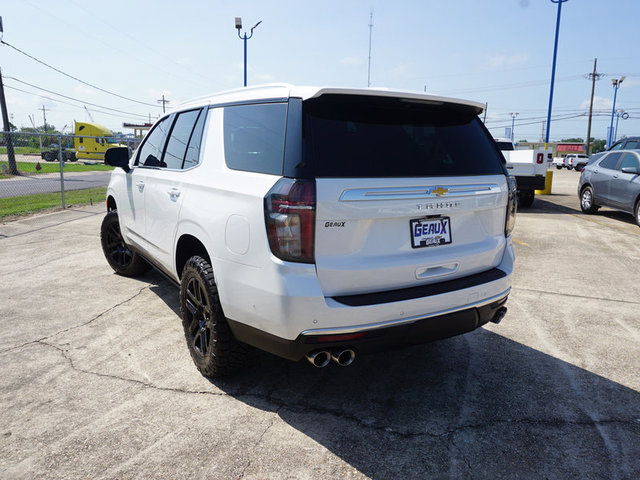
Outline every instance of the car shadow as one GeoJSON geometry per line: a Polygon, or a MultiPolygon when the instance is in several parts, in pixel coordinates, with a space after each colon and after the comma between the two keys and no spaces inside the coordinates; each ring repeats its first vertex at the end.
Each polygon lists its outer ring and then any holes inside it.
{"type": "MultiPolygon", "coordinates": [[[[247,366],[230,378],[210,381],[216,388],[249,406],[271,413],[301,434],[317,443],[368,478],[640,478],[640,393],[619,383],[481,327],[472,333],[429,344],[358,357],[350,367],[342,368],[334,364],[322,369],[313,368],[306,360],[295,363],[255,350],[251,355],[247,366]]],[[[276,434],[268,443],[273,462],[271,477],[291,477],[290,463],[276,461],[299,452],[295,433],[286,441],[276,434]]],[[[179,316],[178,295],[166,279],[151,288],[179,316]]]]}

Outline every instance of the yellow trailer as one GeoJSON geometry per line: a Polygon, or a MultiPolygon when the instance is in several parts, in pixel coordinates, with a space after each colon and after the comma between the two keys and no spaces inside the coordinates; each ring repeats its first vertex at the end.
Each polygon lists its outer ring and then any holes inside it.
{"type": "Polygon", "coordinates": [[[77,158],[104,160],[104,154],[108,148],[119,147],[125,147],[126,145],[115,143],[110,143],[106,140],[114,134],[107,128],[98,124],[86,122],[75,122],[75,130],[74,147],[77,158]]]}

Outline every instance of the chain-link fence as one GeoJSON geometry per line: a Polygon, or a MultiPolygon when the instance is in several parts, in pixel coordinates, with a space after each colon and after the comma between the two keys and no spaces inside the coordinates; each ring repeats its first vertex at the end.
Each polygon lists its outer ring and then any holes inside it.
{"type": "Polygon", "coordinates": [[[108,148],[126,146],[132,152],[140,140],[83,135],[67,135],[54,133],[0,132],[0,221],[6,221],[19,216],[54,208],[65,208],[71,205],[89,204],[103,201],[112,168],[104,164],[104,153],[108,148]]]}

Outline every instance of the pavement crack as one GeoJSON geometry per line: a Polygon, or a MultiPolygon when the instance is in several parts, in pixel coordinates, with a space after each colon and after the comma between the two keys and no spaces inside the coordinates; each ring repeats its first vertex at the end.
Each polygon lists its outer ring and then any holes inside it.
{"type": "MultiPolygon", "coordinates": [[[[385,425],[377,425],[363,419],[352,413],[338,408],[323,407],[298,402],[289,404],[275,398],[270,394],[265,394],[242,392],[217,392],[209,390],[192,390],[181,388],[159,386],[149,382],[112,374],[97,372],[79,367],[73,360],[67,350],[43,340],[39,340],[30,343],[46,346],[57,350],[67,362],[73,371],[102,378],[126,382],[144,388],[148,388],[169,393],[184,394],[206,395],[216,397],[229,397],[242,401],[243,397],[264,401],[272,405],[273,417],[256,442],[254,446],[258,446],[283,410],[299,414],[309,414],[328,415],[356,425],[361,428],[405,439],[410,439],[424,437],[440,439],[453,437],[462,432],[509,425],[521,425],[538,426],[552,428],[562,428],[568,426],[580,426],[597,428],[613,425],[630,425],[637,428],[638,421],[635,417],[631,418],[588,419],[582,420],[568,420],[560,418],[540,419],[531,418],[511,419],[496,419],[488,422],[464,424],[443,431],[407,431],[397,430],[385,425]]],[[[249,466],[250,462],[244,468],[240,478],[242,478],[249,466]]]]}
{"type": "MultiPolygon", "coordinates": [[[[270,422],[267,426],[263,431],[253,446],[252,451],[259,446],[267,432],[272,428],[275,422],[280,410],[283,407],[279,407],[273,414],[270,422]]],[[[252,463],[251,456],[247,462],[242,471],[238,479],[239,480],[244,478],[247,470],[248,470],[252,463]]]]}
{"type": "Polygon", "coordinates": [[[151,287],[147,285],[138,290],[135,294],[113,306],[96,315],[87,321],[58,331],[49,335],[18,345],[0,351],[1,354],[20,349],[26,346],[38,343],[42,343],[61,334],[89,325],[103,316],[121,306],[133,300],[144,292],[143,291],[151,287]]]}
{"type": "Polygon", "coordinates": [[[191,394],[208,394],[214,396],[228,396],[228,393],[205,391],[188,390],[179,388],[157,386],[151,383],[140,380],[112,374],[97,372],[79,367],[76,364],[68,353],[68,351],[58,346],[42,340],[39,340],[31,343],[34,343],[50,347],[58,351],[67,362],[73,371],[102,378],[117,380],[137,385],[144,388],[150,388],[156,390],[174,393],[191,394]]]}
{"type": "MultiPolygon", "coordinates": [[[[635,305],[640,305],[640,302],[627,300],[607,298],[574,294],[571,294],[571,297],[576,298],[580,298],[585,299],[602,301],[619,303],[635,305]]],[[[532,293],[541,294],[545,294],[549,295],[567,297],[568,293],[563,293],[550,291],[527,288],[520,287],[514,286],[511,291],[524,291],[532,293]]]]}

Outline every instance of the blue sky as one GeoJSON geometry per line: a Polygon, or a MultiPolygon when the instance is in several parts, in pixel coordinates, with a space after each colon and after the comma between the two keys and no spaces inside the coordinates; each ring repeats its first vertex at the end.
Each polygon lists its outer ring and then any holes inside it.
{"type": "MultiPolygon", "coordinates": [[[[36,63],[7,46],[0,44],[0,65],[5,82],[9,108],[16,126],[30,126],[29,114],[41,125],[43,104],[47,109],[47,121],[58,127],[90,119],[81,104],[89,101],[102,107],[86,105],[95,121],[122,132],[122,123],[155,119],[162,111],[157,101],[164,93],[171,106],[200,95],[243,86],[243,45],[234,28],[234,17],[241,16],[247,29],[262,20],[248,44],[249,84],[281,82],[297,84],[367,87],[369,15],[373,9],[371,85],[412,90],[488,102],[487,125],[495,136],[504,136],[504,127],[511,124],[510,112],[517,112],[514,135],[517,139],[539,140],[547,110],[557,6],[549,0],[404,0],[242,1],[138,1],[22,0],[3,3],[0,10],[4,25],[4,41],[84,81],[148,105],[136,103],[100,92],[36,63]],[[47,93],[44,89],[80,100],[75,101],[47,93]],[[106,114],[103,106],[126,112],[106,114]]],[[[616,108],[629,112],[629,119],[619,121],[618,136],[640,134],[640,0],[568,0],[563,4],[552,117],[565,117],[551,122],[551,140],[586,135],[588,103],[592,83],[583,76],[592,71],[594,58],[598,57],[598,71],[607,75],[596,83],[592,136],[605,139],[613,101],[612,79],[627,75],[618,93],[616,108]]]]}

